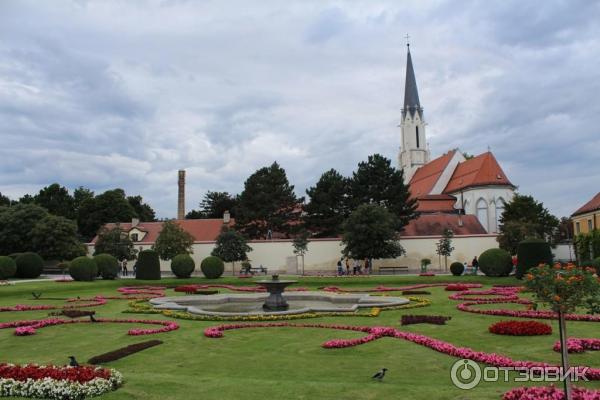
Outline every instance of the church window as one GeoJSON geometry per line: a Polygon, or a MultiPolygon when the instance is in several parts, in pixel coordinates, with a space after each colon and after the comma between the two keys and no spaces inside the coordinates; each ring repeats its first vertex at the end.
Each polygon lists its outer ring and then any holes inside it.
{"type": "Polygon", "coordinates": [[[501,216],[504,211],[504,203],[505,205],[504,199],[502,199],[501,197],[497,199],[496,204],[496,224],[499,230],[501,216]]]}
{"type": "Polygon", "coordinates": [[[488,231],[488,207],[487,202],[483,199],[479,199],[476,206],[477,216],[477,217],[479,221],[486,231],[488,231]]]}
{"type": "Polygon", "coordinates": [[[417,125],[416,130],[416,147],[418,148],[420,147],[419,142],[419,129],[417,125]]]}
{"type": "Polygon", "coordinates": [[[132,235],[131,233],[131,239],[133,242],[137,242],[138,240],[138,235],[137,233],[133,233],[132,235]]]}

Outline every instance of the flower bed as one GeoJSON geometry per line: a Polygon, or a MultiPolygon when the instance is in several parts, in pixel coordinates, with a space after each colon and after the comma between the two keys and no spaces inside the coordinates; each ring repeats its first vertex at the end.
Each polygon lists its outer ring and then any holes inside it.
{"type": "Polygon", "coordinates": [[[477,287],[481,287],[481,285],[477,286],[472,286],[472,284],[454,283],[452,284],[447,284],[445,290],[448,291],[457,291],[461,292],[469,290],[469,289],[477,287]]]}
{"type": "Polygon", "coordinates": [[[552,334],[552,327],[548,324],[535,321],[500,321],[489,326],[489,332],[500,335],[523,336],[549,335],[552,334]]]}
{"type": "MultiPolygon", "coordinates": [[[[499,299],[497,300],[492,300],[467,302],[457,305],[457,309],[461,311],[485,315],[502,316],[523,318],[544,319],[556,319],[558,318],[557,314],[551,311],[521,310],[499,309],[485,310],[472,308],[472,306],[486,304],[493,304],[510,303],[528,305],[532,304],[532,302],[524,299],[510,300],[499,299]]],[[[566,314],[565,319],[574,321],[591,322],[600,322],[600,315],[574,314],[566,314]]]]}
{"type": "MultiPolygon", "coordinates": [[[[505,393],[501,399],[505,400],[560,400],[564,399],[564,394],[563,390],[559,389],[552,385],[553,386],[541,387],[522,387],[513,389],[505,393]]],[[[596,390],[581,388],[577,387],[573,387],[573,400],[600,400],[600,391],[596,390]]]]}
{"type": "Polygon", "coordinates": [[[469,290],[461,291],[450,296],[449,295],[449,299],[454,300],[484,301],[491,300],[515,300],[519,299],[518,294],[519,288],[513,287],[495,287],[488,290],[469,290]],[[499,296],[495,298],[485,297],[471,297],[474,296],[499,296]]]}
{"type": "Polygon", "coordinates": [[[0,307],[0,312],[7,312],[30,311],[50,310],[57,309],[65,309],[87,307],[92,307],[104,305],[108,302],[104,297],[100,296],[95,297],[90,299],[84,299],[74,298],[66,300],[69,303],[83,303],[81,304],[77,304],[60,306],[52,305],[28,305],[18,304],[14,306],[10,306],[0,307]]]}
{"type": "Polygon", "coordinates": [[[48,318],[50,319],[13,321],[12,322],[0,323],[0,329],[15,328],[15,335],[20,336],[27,336],[36,334],[36,330],[49,326],[79,323],[133,323],[157,325],[162,325],[162,328],[148,329],[129,329],[128,335],[136,336],[143,335],[167,332],[178,329],[179,325],[175,322],[171,321],[155,320],[117,319],[107,319],[99,318],[94,322],[87,320],[67,320],[55,318],[48,318]]]}
{"type": "Polygon", "coordinates": [[[33,364],[25,365],[0,364],[0,397],[7,397],[11,396],[37,398],[47,398],[59,400],[82,399],[88,397],[97,396],[116,389],[122,384],[123,379],[121,374],[116,370],[85,366],[75,367],[63,367],[50,365],[46,366],[33,364]]]}
{"type": "Polygon", "coordinates": [[[142,342],[123,347],[118,349],[110,352],[104,353],[100,355],[92,357],[88,362],[89,364],[96,365],[114,361],[158,345],[163,344],[163,342],[159,340],[152,340],[148,341],[142,342]]]}
{"type": "Polygon", "coordinates": [[[401,325],[408,325],[413,324],[426,323],[440,325],[445,325],[447,320],[448,322],[452,317],[441,316],[423,315],[403,315],[401,318],[401,325]]]}
{"type": "MultiPolygon", "coordinates": [[[[486,353],[463,347],[458,347],[449,343],[420,334],[400,331],[390,327],[378,327],[343,325],[315,324],[294,324],[282,322],[272,324],[262,323],[221,325],[209,327],[204,330],[204,335],[209,338],[221,338],[225,330],[252,328],[286,327],[299,328],[319,328],[356,331],[367,333],[366,337],[355,339],[338,339],[325,342],[321,346],[327,348],[339,348],[360,345],[386,336],[408,341],[454,357],[472,360],[476,362],[498,367],[513,367],[527,370],[534,367],[548,372],[557,373],[561,370],[559,366],[541,362],[516,360],[494,353],[486,353]]],[[[600,380],[600,369],[577,366],[575,370],[590,380],[600,380]]]]}
{"type": "MultiPolygon", "coordinates": [[[[600,351],[600,339],[571,338],[567,338],[567,351],[570,353],[582,353],[587,350],[596,351],[600,351]]],[[[561,344],[559,340],[553,345],[553,350],[557,352],[561,352],[561,344]]]]}

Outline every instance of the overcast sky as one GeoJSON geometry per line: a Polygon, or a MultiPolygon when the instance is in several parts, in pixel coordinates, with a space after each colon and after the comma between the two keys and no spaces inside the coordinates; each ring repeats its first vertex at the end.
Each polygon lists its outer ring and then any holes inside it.
{"type": "Polygon", "coordinates": [[[187,209],[195,208],[207,189],[240,193],[245,179],[255,170],[276,160],[284,167],[299,196],[326,170],[334,167],[347,176],[370,154],[381,153],[397,163],[406,56],[405,36],[408,32],[432,156],[437,156],[454,147],[475,155],[491,148],[511,181],[525,194],[531,194],[559,216],[569,215],[600,190],[600,2],[590,1],[290,1],[223,1],[1,1],[0,9],[0,192],[14,199],[57,181],[71,189],[83,185],[98,192],[120,186],[129,194],[140,194],[164,217],[175,217],[177,169],[187,169],[187,209]]]}

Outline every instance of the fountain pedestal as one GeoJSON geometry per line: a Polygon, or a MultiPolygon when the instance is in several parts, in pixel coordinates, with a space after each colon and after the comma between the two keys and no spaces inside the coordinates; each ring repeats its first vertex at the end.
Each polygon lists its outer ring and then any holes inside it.
{"type": "Polygon", "coordinates": [[[283,310],[287,310],[289,306],[285,299],[282,295],[286,287],[293,284],[298,282],[294,280],[279,280],[277,275],[273,275],[271,280],[265,280],[257,281],[256,283],[261,286],[265,288],[269,294],[263,305],[263,309],[272,311],[283,310]]]}

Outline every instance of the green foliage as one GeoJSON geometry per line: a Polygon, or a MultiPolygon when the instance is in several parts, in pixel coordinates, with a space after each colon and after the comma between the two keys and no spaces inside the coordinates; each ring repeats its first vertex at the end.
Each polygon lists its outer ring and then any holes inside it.
{"type": "Polygon", "coordinates": [[[559,224],[558,219],[552,215],[543,205],[543,203],[535,201],[534,197],[516,194],[510,202],[505,203],[503,212],[500,218],[500,222],[498,242],[501,248],[514,255],[517,251],[519,243],[525,239],[532,238],[546,239],[552,237],[559,224]]]}
{"type": "Polygon", "coordinates": [[[368,157],[368,162],[360,162],[350,182],[350,205],[354,209],[362,204],[373,204],[385,207],[396,219],[396,223],[395,230],[401,230],[411,220],[417,217],[416,207],[417,207],[416,199],[410,197],[409,187],[404,182],[403,172],[392,167],[390,160],[378,154],[375,154],[368,157]]]}
{"type": "Polygon", "coordinates": [[[592,259],[591,265],[596,271],[597,275],[600,276],[600,257],[598,257],[593,260],[592,259]]]}
{"type": "Polygon", "coordinates": [[[225,227],[223,229],[217,238],[215,246],[210,255],[218,257],[225,262],[233,262],[245,260],[247,259],[247,253],[252,251],[251,247],[247,245],[245,237],[241,234],[233,229],[225,227]]]}
{"type": "Polygon", "coordinates": [[[110,222],[123,222],[128,221],[137,216],[136,212],[126,197],[125,192],[121,189],[109,190],[93,198],[88,198],[82,202],[78,211],[77,220],[80,233],[88,240],[92,239],[103,225],[110,222]]]}
{"type": "Polygon", "coordinates": [[[342,242],[344,246],[343,253],[344,255],[353,259],[368,259],[395,258],[405,253],[404,249],[397,240],[396,229],[398,225],[396,217],[384,207],[372,204],[363,204],[353,211],[344,224],[344,230],[342,238],[342,242]]]}
{"type": "Polygon", "coordinates": [[[119,273],[120,269],[119,261],[113,256],[109,254],[104,253],[93,256],[97,265],[98,271],[102,278],[110,280],[117,278],[119,273]]]}
{"type": "Polygon", "coordinates": [[[553,267],[546,265],[542,265],[532,268],[526,276],[525,284],[528,289],[534,292],[536,299],[540,302],[547,304],[556,312],[568,313],[573,312],[579,307],[592,305],[596,302],[600,295],[600,284],[594,275],[594,270],[591,268],[578,268],[573,265],[567,265],[565,269],[558,264],[553,267]]]}
{"type": "Polygon", "coordinates": [[[293,239],[294,254],[304,256],[304,255],[307,251],[308,244],[309,232],[305,230],[303,230],[293,239]]]}
{"type": "Polygon", "coordinates": [[[239,231],[251,238],[267,238],[269,230],[288,236],[294,232],[297,226],[294,222],[299,220],[300,212],[298,205],[304,199],[297,199],[294,193],[294,186],[289,183],[284,169],[275,162],[269,167],[264,167],[258,170],[245,181],[243,191],[239,197],[236,212],[236,226],[239,231]]]}
{"type": "Polygon", "coordinates": [[[225,211],[229,211],[231,217],[235,219],[235,213],[238,203],[237,197],[232,195],[227,192],[218,192],[208,191],[204,197],[200,204],[200,210],[192,210],[186,215],[186,219],[199,219],[222,218],[225,211]]]}
{"type": "Polygon", "coordinates": [[[501,277],[509,275],[513,268],[511,255],[505,250],[498,248],[493,248],[485,251],[481,254],[478,260],[480,269],[486,276],[495,277],[501,277]]]}
{"type": "Polygon", "coordinates": [[[97,277],[98,273],[98,267],[95,259],[86,256],[82,256],[74,259],[70,262],[69,267],[69,273],[74,280],[79,281],[93,281],[97,277]]]}
{"type": "Polygon", "coordinates": [[[179,254],[187,254],[192,253],[192,247],[194,240],[193,236],[182,228],[177,222],[170,220],[172,221],[166,221],[162,224],[162,228],[157,239],[152,248],[158,253],[160,258],[164,260],[170,260],[179,254]]]}
{"type": "Polygon", "coordinates": [[[54,183],[40,190],[38,194],[34,196],[34,202],[47,210],[50,214],[64,217],[69,219],[73,219],[76,217],[74,213],[74,199],[69,193],[67,188],[61,186],[57,183],[54,183]]]}
{"type": "Polygon", "coordinates": [[[450,270],[453,275],[456,276],[461,276],[464,271],[464,267],[463,263],[457,262],[453,262],[450,266],[450,270]]]}
{"type": "Polygon", "coordinates": [[[344,177],[333,168],[321,175],[319,180],[314,187],[310,187],[306,192],[310,199],[305,208],[306,215],[304,221],[308,229],[315,234],[316,237],[336,237],[341,234],[343,222],[348,216],[350,212],[348,203],[349,199],[349,179],[344,177]]]}
{"type": "Polygon", "coordinates": [[[16,262],[17,270],[16,277],[23,278],[34,279],[39,277],[43,271],[44,261],[38,254],[31,252],[25,252],[17,257],[15,261],[16,262]]]}
{"type": "Polygon", "coordinates": [[[595,229],[588,233],[584,233],[580,234],[575,237],[574,242],[576,252],[578,260],[583,261],[592,260],[600,256],[600,230],[595,229]]]}
{"type": "Polygon", "coordinates": [[[76,223],[64,217],[52,215],[47,215],[34,226],[31,232],[31,245],[45,260],[57,260],[72,259],[86,254],[87,250],[84,244],[80,242],[78,235],[76,223]]]}
{"type": "Polygon", "coordinates": [[[161,280],[160,263],[159,256],[157,252],[153,250],[144,250],[139,253],[137,262],[136,273],[136,279],[149,280],[161,280]]]}
{"type": "Polygon", "coordinates": [[[175,276],[179,278],[189,278],[195,269],[195,263],[192,257],[188,254],[179,254],[174,257],[171,262],[171,269],[175,276]]]}
{"type": "Polygon", "coordinates": [[[136,216],[140,221],[145,222],[151,222],[156,221],[155,212],[149,204],[143,202],[143,196],[137,195],[135,196],[128,196],[127,200],[135,212],[136,216]]]}
{"type": "Polygon", "coordinates": [[[118,260],[122,260],[126,259],[129,260],[133,259],[136,253],[133,242],[125,231],[118,226],[111,228],[103,227],[98,234],[98,237],[94,247],[95,249],[94,255],[99,254],[110,254],[118,260]]]}
{"type": "Polygon", "coordinates": [[[431,259],[427,258],[424,258],[420,260],[421,272],[423,273],[427,272],[427,269],[430,264],[431,266],[431,259]]]}
{"type": "Polygon", "coordinates": [[[452,240],[454,233],[449,229],[444,229],[442,234],[442,238],[437,242],[436,247],[436,252],[439,256],[443,256],[445,261],[445,266],[447,269],[447,258],[451,255],[454,248],[452,245],[452,240]]]}
{"type": "Polygon", "coordinates": [[[204,259],[201,264],[201,269],[206,278],[211,279],[216,279],[222,276],[224,269],[224,265],[223,260],[218,257],[214,256],[209,256],[204,259]]]}
{"type": "Polygon", "coordinates": [[[14,259],[10,257],[6,256],[0,256],[0,280],[10,278],[16,275],[17,267],[14,259]]]}
{"type": "Polygon", "coordinates": [[[519,243],[517,254],[517,259],[518,263],[516,273],[517,278],[521,279],[528,270],[541,264],[552,264],[553,257],[550,246],[548,243],[541,239],[528,239],[519,243]]]}
{"type": "Polygon", "coordinates": [[[0,207],[7,207],[11,205],[11,200],[6,196],[4,196],[1,192],[0,194],[0,207]]]}
{"type": "Polygon", "coordinates": [[[7,254],[32,251],[32,233],[34,226],[48,215],[47,211],[36,204],[17,204],[7,208],[0,208],[0,254],[7,254]]]}

